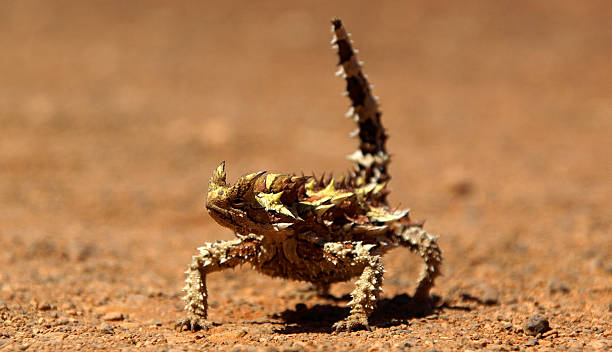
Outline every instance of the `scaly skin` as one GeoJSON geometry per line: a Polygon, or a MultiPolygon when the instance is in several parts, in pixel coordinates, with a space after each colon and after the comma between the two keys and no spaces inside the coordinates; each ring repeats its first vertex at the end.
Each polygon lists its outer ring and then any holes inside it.
{"type": "Polygon", "coordinates": [[[334,35],[332,42],[340,57],[338,74],[347,82],[347,92],[352,104],[348,116],[354,119],[358,127],[353,134],[359,138],[359,149],[349,157],[356,165],[353,172],[336,180],[331,179],[257,172],[243,176],[233,186],[226,183],[225,162],[214,171],[210,181],[206,205],[209,213],[219,224],[234,231],[238,238],[234,240],[205,244],[194,257],[186,272],[185,298],[187,317],[176,324],[180,330],[208,329],[206,274],[246,264],[266,275],[309,282],[315,286],[320,294],[327,294],[330,284],[358,277],[355,288],[351,293],[352,299],[348,304],[351,309],[349,316],[333,325],[333,331],[349,331],[369,328],[368,318],[374,309],[382,289],[383,269],[381,258],[388,250],[403,245],[422,257],[425,264],[413,299],[427,304],[430,290],[440,272],[441,254],[435,237],[425,232],[420,224],[411,221],[407,210],[396,210],[386,203],[389,159],[385,146],[387,136],[381,122],[381,113],[353,49],[348,35],[339,19],[333,19],[332,28],[334,35]]]}

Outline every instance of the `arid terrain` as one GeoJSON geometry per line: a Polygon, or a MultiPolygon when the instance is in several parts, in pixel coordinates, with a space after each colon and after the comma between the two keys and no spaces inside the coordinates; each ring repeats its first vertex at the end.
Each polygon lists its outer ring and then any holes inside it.
{"type": "Polygon", "coordinates": [[[541,350],[611,350],[612,342],[612,4],[608,1],[508,1],[320,2],[299,4],[282,1],[170,2],[158,1],[8,1],[0,4],[0,350],[203,350],[264,351],[541,350]],[[409,303],[422,261],[403,248],[386,255],[383,299],[371,319],[372,331],[332,334],[331,324],[348,314],[346,295],[354,287],[351,282],[332,286],[333,298],[318,298],[306,284],[264,277],[247,267],[210,275],[209,280],[211,330],[178,333],[172,327],[183,316],[181,296],[185,269],[197,247],[207,241],[232,239],[233,235],[213,222],[203,208],[210,173],[225,159],[230,182],[250,171],[342,173],[352,166],[344,157],[356,149],[356,140],[347,137],[354,123],[342,117],[350,102],[340,94],[345,84],[337,76],[329,20],[340,15],[351,33],[384,112],[383,121],[389,133],[391,203],[412,208],[412,218],[426,220],[425,229],[438,235],[444,254],[443,275],[434,288],[436,310],[421,317],[409,303]],[[528,320],[546,319],[551,329],[535,337],[528,320]]]}

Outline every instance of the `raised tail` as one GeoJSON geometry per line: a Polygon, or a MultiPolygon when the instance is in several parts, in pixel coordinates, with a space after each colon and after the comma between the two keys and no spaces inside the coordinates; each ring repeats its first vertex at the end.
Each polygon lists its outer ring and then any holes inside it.
{"type": "MultiPolygon", "coordinates": [[[[385,147],[387,136],[381,121],[382,112],[379,110],[376,98],[371,91],[371,87],[362,71],[361,64],[357,59],[355,51],[352,47],[352,42],[340,19],[335,17],[332,21],[332,30],[334,34],[332,45],[337,51],[339,59],[337,75],[342,76],[346,81],[347,86],[346,93],[351,100],[351,107],[346,117],[352,117],[359,127],[350,135],[359,136],[359,149],[348,157],[356,164],[355,170],[357,174],[354,180],[355,186],[362,186],[374,184],[384,186],[390,178],[387,168],[390,159],[385,147]]],[[[380,200],[386,203],[386,191],[381,193],[380,200]]]]}

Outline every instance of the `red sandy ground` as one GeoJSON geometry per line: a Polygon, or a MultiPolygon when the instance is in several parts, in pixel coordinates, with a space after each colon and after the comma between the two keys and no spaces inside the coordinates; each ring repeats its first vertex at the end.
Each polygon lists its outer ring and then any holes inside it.
{"type": "MultiPolygon", "coordinates": [[[[319,350],[523,350],[612,349],[612,23],[612,6],[609,1],[371,2],[327,2],[298,6],[289,2],[226,2],[222,5],[202,2],[66,1],[3,1],[0,12],[0,350],[218,349],[284,351],[319,350]],[[427,219],[426,229],[439,235],[444,254],[444,274],[434,289],[440,308],[422,319],[405,307],[419,271],[420,260],[401,248],[387,256],[384,298],[372,319],[373,331],[331,334],[330,325],[345,314],[345,301],[315,298],[304,284],[267,278],[245,268],[209,276],[212,329],[206,332],[175,332],[172,324],[183,315],[180,297],[184,270],[196,248],[205,241],[230,239],[232,234],[216,225],[203,211],[208,177],[221,160],[227,160],[229,179],[260,169],[277,172],[344,171],[351,166],[343,157],[355,149],[355,141],[346,137],[353,124],[342,116],[349,102],[339,95],[344,83],[333,75],[336,59],[330,47],[329,18],[342,15],[383,105],[385,122],[390,134],[392,202],[413,209],[413,218],[427,219]],[[524,333],[523,324],[536,313],[545,316],[553,329],[536,340],[524,333]]],[[[331,292],[339,298],[351,290],[352,283],[335,285],[331,292]]]]}

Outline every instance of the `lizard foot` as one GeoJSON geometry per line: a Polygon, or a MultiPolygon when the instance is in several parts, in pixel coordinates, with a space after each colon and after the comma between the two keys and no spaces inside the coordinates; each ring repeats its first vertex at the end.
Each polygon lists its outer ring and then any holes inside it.
{"type": "Polygon", "coordinates": [[[208,330],[210,326],[208,322],[204,319],[200,317],[193,316],[189,316],[189,317],[178,320],[175,325],[175,329],[179,331],[183,331],[188,330],[194,332],[200,330],[208,330]]]}
{"type": "Polygon", "coordinates": [[[336,322],[332,327],[333,331],[338,332],[347,332],[365,329],[366,330],[371,330],[369,325],[367,316],[363,315],[351,315],[343,320],[336,322]]]}

